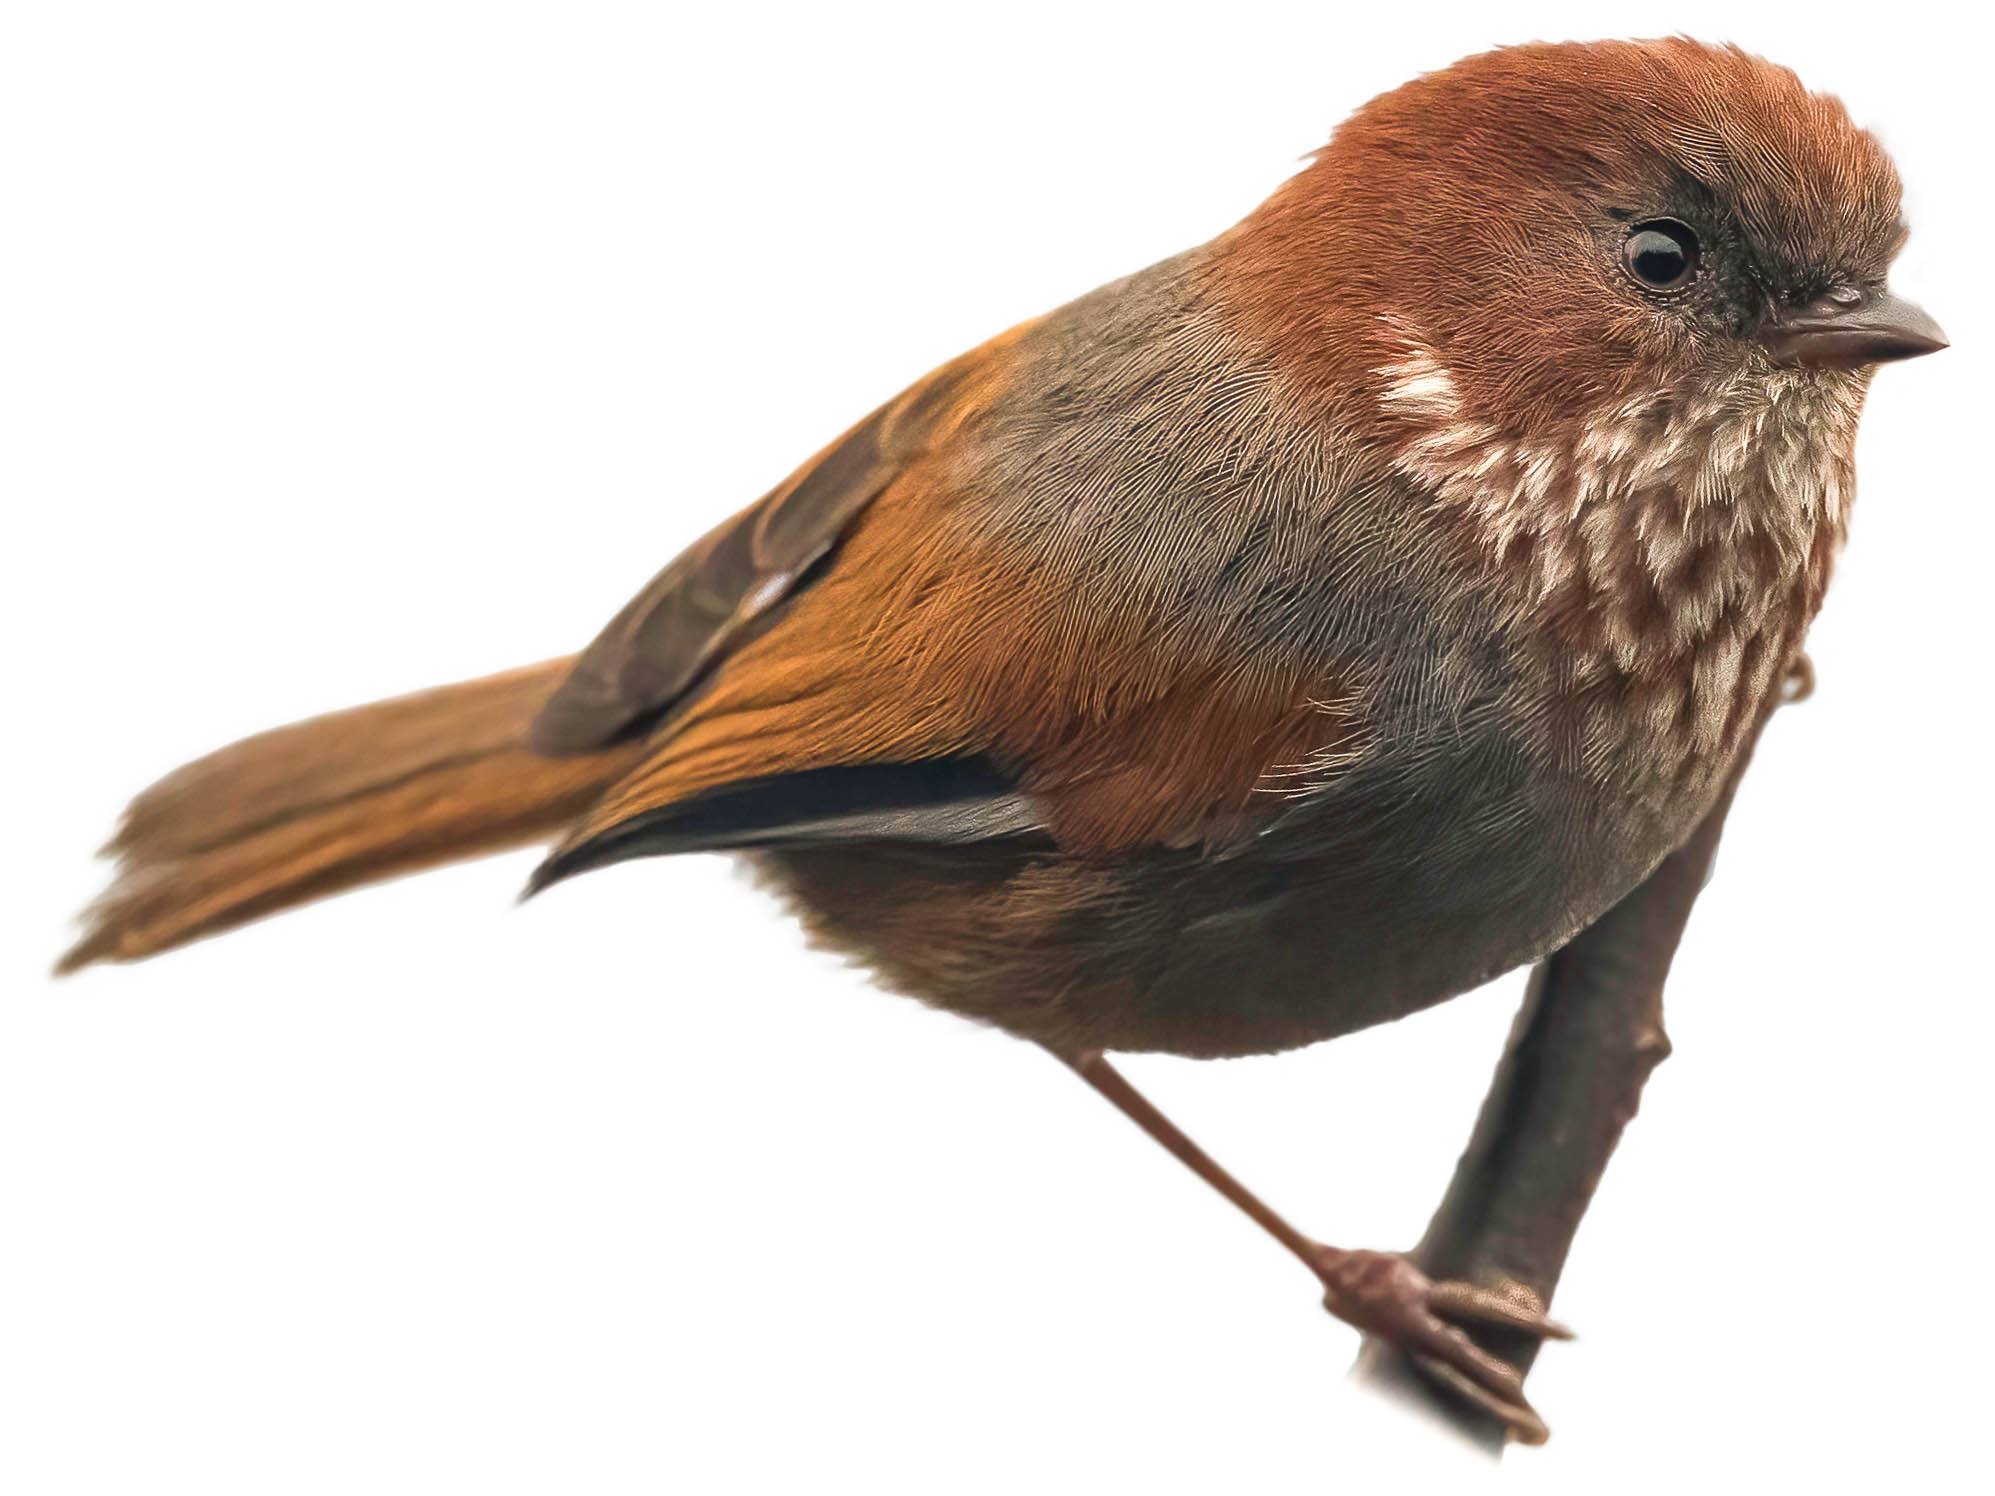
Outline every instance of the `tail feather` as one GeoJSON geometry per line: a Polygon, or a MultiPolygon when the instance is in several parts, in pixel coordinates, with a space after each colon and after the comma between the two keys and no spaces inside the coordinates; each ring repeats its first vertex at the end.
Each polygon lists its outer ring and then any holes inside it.
{"type": "Polygon", "coordinates": [[[108,848],[120,863],[113,884],[84,917],[83,936],[56,966],[63,973],[100,960],[135,960],[309,900],[369,882],[555,836],[632,765],[640,749],[629,743],[580,757],[544,758],[526,747],[527,728],[571,663],[558,661],[324,716],[247,738],[172,772],[134,801],[108,848]]]}

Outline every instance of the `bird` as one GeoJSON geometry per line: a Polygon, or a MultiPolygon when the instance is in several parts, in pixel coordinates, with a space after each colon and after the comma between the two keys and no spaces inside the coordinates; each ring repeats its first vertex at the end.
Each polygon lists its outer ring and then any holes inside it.
{"type": "Polygon", "coordinates": [[[1423,1009],[1557,950],[1637,885],[1698,824],[1796,661],[1847,530],[1859,412],[1877,366],[1945,348],[1942,330],[1886,281],[1907,234],[1894,164],[1837,100],[1747,51],[1682,38],[1507,46],[1423,75],[1362,105],[1262,205],[1209,241],[1007,331],[912,383],[675,559],[577,655],[273,729],[179,768],[133,800],[109,849],[119,866],[59,969],[142,958],[322,895],[475,854],[551,842],[530,893],[627,859],[719,850],[746,860],[821,942],[896,991],[1043,1046],[1306,1263],[1333,1314],[1388,1342],[1527,1441],[1545,1435],[1516,1369],[1472,1340],[1478,1324],[1562,1336],[1543,1305],[1470,1283],[1429,1280],[1402,1254],[1332,1248],[1289,1225],[1145,1099],[1106,1057],[1149,1050],[1207,1059],[1296,1049],[1423,1009]]]}

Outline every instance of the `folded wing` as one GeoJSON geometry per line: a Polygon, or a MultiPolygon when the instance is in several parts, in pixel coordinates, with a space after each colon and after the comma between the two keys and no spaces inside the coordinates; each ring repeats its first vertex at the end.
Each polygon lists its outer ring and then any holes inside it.
{"type": "Polygon", "coordinates": [[[1258,388],[1197,366],[1205,341],[1090,321],[1082,303],[1042,338],[1030,325],[957,360],[860,424],[794,478],[675,562],[603,632],[541,715],[533,740],[548,751],[591,749],[625,734],[649,733],[643,759],[592,808],[539,872],[536,887],[608,861],[672,851],[865,840],[947,843],[1029,837],[1074,856],[1114,855],[1143,847],[1212,849],[1250,835],[1263,814],[1331,773],[1354,732],[1348,684],[1321,663],[1248,636],[1295,607],[1308,564],[1290,537],[1297,500],[1278,465],[1289,452],[1252,419],[1213,422],[1214,387],[1237,405],[1258,388]]]}

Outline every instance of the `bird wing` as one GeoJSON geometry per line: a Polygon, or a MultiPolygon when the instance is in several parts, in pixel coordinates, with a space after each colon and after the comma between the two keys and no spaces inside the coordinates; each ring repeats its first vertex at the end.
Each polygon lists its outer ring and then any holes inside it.
{"type": "Polygon", "coordinates": [[[535,890],[576,871],[633,856],[833,839],[965,840],[1030,832],[1039,825],[1011,777],[983,756],[968,752],[918,756],[913,760],[789,767],[772,734],[765,765],[741,764],[739,774],[666,772],[687,756],[666,746],[724,714],[697,710],[705,689],[718,669],[782,617],[828,562],[860,515],[908,468],[939,448],[979,401],[978,385],[1015,331],[944,366],[851,428],[759,501],[723,522],[673,560],[603,628],[543,705],[529,729],[531,746],[549,755],[588,753],[650,731],[659,750],[540,867],[530,885],[535,890]]]}
{"type": "Polygon", "coordinates": [[[909,462],[946,434],[947,414],[978,365],[975,353],[940,369],[858,423],[756,503],[723,522],[671,562],[604,627],[540,711],[529,732],[533,748],[552,755],[592,751],[653,724],[802,586],[858,516],[909,462]]]}
{"type": "MultiPolygon", "coordinates": [[[[1048,336],[1022,328],[964,356],[867,419],[762,502],[702,540],[617,617],[546,706],[534,742],[550,750],[587,749],[649,725],[648,753],[594,806],[536,874],[535,887],[611,860],[685,850],[863,840],[958,842],[1030,837],[1081,855],[1230,843],[1312,775],[1348,732],[1335,683],[1282,653],[1223,637],[1224,594],[1295,558],[1244,495],[1279,487],[1238,483],[1243,453],[1214,450],[1208,476],[1186,478],[1181,462],[1152,460],[1141,430],[1120,426],[1105,393],[1122,388],[1166,434],[1212,403],[1198,387],[1166,393],[1184,360],[1154,337],[1131,337],[1119,352],[1099,322],[1077,316],[1048,336]],[[1093,356],[1124,361],[1071,392],[1018,394],[1023,368],[1067,370],[1093,356]],[[1067,439],[1105,444],[1134,470],[1104,475],[1100,459],[1048,457],[1067,439]],[[1035,508],[1013,514],[1017,493],[1028,488],[1035,508]],[[1128,370],[1137,355],[1154,361],[1155,375],[1128,370]]],[[[1254,421],[1226,425],[1254,441],[1254,421]]]]}

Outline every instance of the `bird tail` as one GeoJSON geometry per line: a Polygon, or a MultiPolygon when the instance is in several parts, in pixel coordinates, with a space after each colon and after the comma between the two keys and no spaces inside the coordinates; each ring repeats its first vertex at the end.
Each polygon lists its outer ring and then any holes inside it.
{"type": "Polygon", "coordinates": [[[527,727],[572,663],[564,659],[306,720],[245,739],[175,770],[135,799],[105,852],[119,861],[113,884],[83,917],[83,935],[56,967],[64,973],[98,961],[140,959],[280,910],[362,884],[551,837],[560,831],[636,761],[638,745],[625,743],[588,755],[550,759],[526,747],[527,727]]]}

